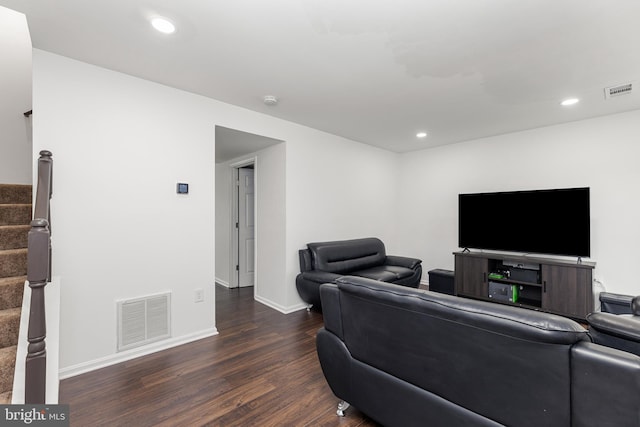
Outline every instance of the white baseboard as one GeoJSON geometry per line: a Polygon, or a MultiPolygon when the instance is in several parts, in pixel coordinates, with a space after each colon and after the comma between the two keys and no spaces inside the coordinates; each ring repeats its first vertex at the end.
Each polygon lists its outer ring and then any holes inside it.
{"type": "Polygon", "coordinates": [[[230,284],[226,281],[223,280],[216,277],[215,279],[215,283],[216,283],[228,288],[230,287],[230,284]]]}
{"type": "Polygon", "coordinates": [[[78,364],[63,368],[59,370],[59,378],[64,379],[123,362],[143,356],[164,350],[180,345],[206,338],[218,334],[217,328],[213,327],[212,328],[186,335],[169,339],[154,343],[138,348],[129,350],[78,364]]]}
{"type": "Polygon", "coordinates": [[[284,314],[287,314],[307,308],[307,304],[302,303],[287,307],[281,305],[262,297],[258,296],[259,295],[254,295],[254,299],[259,302],[284,314]]]}

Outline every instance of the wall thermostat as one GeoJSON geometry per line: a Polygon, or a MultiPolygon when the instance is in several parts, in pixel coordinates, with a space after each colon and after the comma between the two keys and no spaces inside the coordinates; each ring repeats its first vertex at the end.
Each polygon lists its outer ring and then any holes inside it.
{"type": "Polygon", "coordinates": [[[177,193],[180,194],[188,194],[189,190],[189,184],[187,183],[177,183],[177,193]]]}

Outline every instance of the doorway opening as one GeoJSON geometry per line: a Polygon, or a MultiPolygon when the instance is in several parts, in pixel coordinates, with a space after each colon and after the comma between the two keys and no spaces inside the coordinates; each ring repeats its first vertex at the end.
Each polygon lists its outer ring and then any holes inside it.
{"type": "Polygon", "coordinates": [[[215,233],[215,282],[225,287],[237,290],[240,285],[249,287],[253,277],[253,292],[257,297],[264,283],[262,274],[259,270],[259,263],[271,260],[275,253],[284,249],[271,243],[272,236],[260,229],[260,224],[266,224],[270,227],[276,222],[275,226],[280,227],[280,203],[284,204],[284,153],[282,148],[284,141],[216,125],[215,130],[215,220],[216,224],[215,233]],[[249,197],[238,197],[239,181],[248,182],[251,168],[254,176],[254,191],[253,200],[249,197]],[[253,246],[251,236],[238,236],[242,217],[239,213],[243,213],[248,225],[254,224],[253,246]],[[265,199],[265,192],[273,196],[265,199]],[[243,206],[239,206],[242,200],[247,201],[243,206]],[[247,179],[240,179],[240,173],[247,179]]]}

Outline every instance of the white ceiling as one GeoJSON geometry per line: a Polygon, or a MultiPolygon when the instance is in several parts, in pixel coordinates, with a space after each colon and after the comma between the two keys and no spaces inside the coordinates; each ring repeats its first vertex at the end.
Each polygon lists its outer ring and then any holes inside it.
{"type": "Polygon", "coordinates": [[[228,128],[220,126],[215,126],[215,140],[216,138],[215,155],[216,163],[220,163],[237,158],[241,156],[261,150],[269,146],[283,142],[283,141],[228,128]]]}
{"type": "Polygon", "coordinates": [[[402,152],[640,108],[640,87],[633,94],[605,100],[603,87],[640,80],[640,2],[636,0],[313,0],[240,0],[226,1],[114,0],[104,1],[68,0],[0,0],[0,4],[26,14],[34,47],[199,94],[397,152],[402,152]],[[155,32],[147,21],[152,15],[165,15],[177,25],[177,33],[168,36],[155,32]],[[572,108],[560,107],[559,102],[570,95],[582,100],[572,108]],[[273,108],[262,104],[263,95],[276,95],[281,101],[273,108]],[[414,137],[422,129],[430,134],[424,141],[414,137]]]}

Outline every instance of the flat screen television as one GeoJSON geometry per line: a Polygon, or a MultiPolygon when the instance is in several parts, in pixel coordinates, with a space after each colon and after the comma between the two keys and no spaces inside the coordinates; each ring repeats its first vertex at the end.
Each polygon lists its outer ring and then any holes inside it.
{"type": "Polygon", "coordinates": [[[465,194],[459,194],[459,218],[458,227],[459,247],[502,251],[586,257],[590,257],[590,188],[570,188],[563,189],[465,194]]]}

